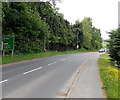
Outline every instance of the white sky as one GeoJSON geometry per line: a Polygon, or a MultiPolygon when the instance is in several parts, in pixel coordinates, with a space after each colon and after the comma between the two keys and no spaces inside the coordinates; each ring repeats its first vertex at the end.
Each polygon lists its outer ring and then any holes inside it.
{"type": "Polygon", "coordinates": [[[73,23],[77,20],[79,19],[81,21],[85,18],[83,17],[88,17],[92,18],[93,26],[97,27],[95,28],[100,28],[101,30],[101,32],[103,39],[107,39],[109,38],[107,33],[106,32],[106,31],[110,31],[117,28],[118,26],[118,4],[119,0],[62,0],[62,4],[61,2],[58,6],[60,8],[59,12],[64,14],[64,18],[68,20],[69,22],[73,23]]]}

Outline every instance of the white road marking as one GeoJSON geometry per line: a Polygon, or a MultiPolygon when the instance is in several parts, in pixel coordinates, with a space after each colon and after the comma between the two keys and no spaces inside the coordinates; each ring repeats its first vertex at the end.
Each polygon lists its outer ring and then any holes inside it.
{"type": "Polygon", "coordinates": [[[47,65],[51,65],[56,63],[58,62],[54,62],[49,64],[47,65]]]}
{"type": "Polygon", "coordinates": [[[22,74],[24,74],[24,75],[32,72],[38,70],[42,68],[43,67],[41,67],[34,69],[26,72],[22,74]]]}
{"type": "Polygon", "coordinates": [[[63,61],[67,59],[61,59],[63,60],[59,60],[59,61],[63,61]]]}
{"type": "Polygon", "coordinates": [[[9,80],[7,78],[6,80],[0,81],[0,83],[3,83],[9,80]]]}

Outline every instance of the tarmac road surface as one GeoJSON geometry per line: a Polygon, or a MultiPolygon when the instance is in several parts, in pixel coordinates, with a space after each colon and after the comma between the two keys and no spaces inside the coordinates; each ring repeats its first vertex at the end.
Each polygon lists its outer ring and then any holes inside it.
{"type": "Polygon", "coordinates": [[[2,84],[2,97],[5,98],[76,98],[102,98],[104,97],[102,91],[100,83],[99,73],[97,63],[97,58],[98,60],[100,54],[97,52],[91,52],[87,53],[83,53],[69,54],[55,56],[27,61],[20,62],[13,64],[2,65],[2,80],[0,84],[2,84]]]}

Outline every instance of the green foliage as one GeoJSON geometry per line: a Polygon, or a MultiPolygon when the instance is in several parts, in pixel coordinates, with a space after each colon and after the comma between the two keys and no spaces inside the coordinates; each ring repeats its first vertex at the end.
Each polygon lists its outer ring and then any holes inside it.
{"type": "Polygon", "coordinates": [[[43,51],[47,49],[48,50],[63,51],[67,50],[76,49],[76,45],[78,44],[79,45],[79,49],[82,48],[89,50],[98,49],[100,48],[101,40],[100,30],[96,28],[93,28],[91,19],[89,18],[85,18],[82,22],[78,21],[76,21],[76,23],[72,25],[65,19],[64,20],[64,15],[60,13],[54,8],[52,8],[52,5],[48,2],[6,2],[4,3],[3,4],[3,34],[8,35],[15,35],[15,51],[17,54],[26,53],[35,53],[43,51]]]}
{"type": "Polygon", "coordinates": [[[43,51],[44,48],[43,47],[44,36],[47,34],[49,34],[48,27],[48,25],[43,21],[39,15],[39,13],[31,8],[29,4],[30,3],[14,3],[10,2],[12,3],[3,3],[4,20],[3,21],[3,34],[7,34],[5,35],[11,34],[15,35],[15,52],[18,53],[25,53],[38,52],[43,51]]]}
{"type": "Polygon", "coordinates": [[[110,56],[114,62],[114,63],[118,65],[119,68],[120,66],[120,28],[116,29],[118,30],[114,30],[110,32],[109,31],[110,37],[109,41],[108,39],[109,44],[109,46],[108,44],[110,56]]]}
{"type": "Polygon", "coordinates": [[[91,45],[92,35],[92,23],[90,18],[84,18],[82,22],[83,28],[83,44],[82,42],[83,47],[87,49],[91,49],[91,45]]]}
{"type": "Polygon", "coordinates": [[[91,48],[93,48],[97,50],[100,50],[98,49],[102,48],[102,41],[100,29],[98,29],[94,27],[92,29],[92,37],[91,44],[91,48]]]}
{"type": "Polygon", "coordinates": [[[109,54],[107,53],[105,53],[101,55],[101,57],[110,58],[109,54]]]}
{"type": "Polygon", "coordinates": [[[63,14],[59,13],[54,9],[51,6],[48,2],[45,3],[37,3],[37,7],[38,11],[39,12],[42,19],[44,19],[44,20],[49,26],[50,34],[48,38],[47,37],[48,42],[47,40],[47,44],[46,48],[49,50],[56,50],[61,51],[62,49],[62,51],[67,49],[72,47],[71,46],[71,44],[73,48],[73,41],[74,35],[72,34],[71,27],[70,23],[66,20],[64,18],[63,14]]]}
{"type": "Polygon", "coordinates": [[[2,60],[1,58],[0,61],[2,61],[2,64],[6,64],[20,61],[29,60],[36,59],[37,58],[41,58],[53,56],[57,55],[68,54],[78,53],[85,52],[95,52],[92,50],[93,51],[89,50],[81,49],[77,51],[75,50],[68,50],[61,52],[62,51],[57,52],[59,51],[49,51],[37,53],[25,54],[17,55],[15,54],[12,59],[12,55],[7,55],[3,57],[2,56],[2,60]]]}
{"type": "Polygon", "coordinates": [[[74,35],[75,39],[74,37],[75,47],[77,46],[77,41],[80,49],[81,47],[82,49],[83,36],[83,28],[82,24],[78,19],[73,26],[73,32],[75,36],[74,35]]]}
{"type": "MultiPolygon", "coordinates": [[[[102,81],[103,82],[102,89],[104,89],[106,93],[108,99],[118,99],[119,97],[119,90],[118,92],[119,84],[119,78],[118,73],[120,73],[120,70],[119,70],[115,68],[114,68],[112,63],[109,59],[99,58],[99,59],[98,63],[100,68],[98,69],[100,69],[100,73],[102,81]]],[[[104,56],[103,54],[101,57],[104,56]]]]}

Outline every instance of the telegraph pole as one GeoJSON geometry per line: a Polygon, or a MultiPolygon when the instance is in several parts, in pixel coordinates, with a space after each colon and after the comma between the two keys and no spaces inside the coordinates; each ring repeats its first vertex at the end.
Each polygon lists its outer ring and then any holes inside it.
{"type": "Polygon", "coordinates": [[[77,51],[79,47],[78,42],[78,31],[77,34],[77,51]]]}
{"type": "Polygon", "coordinates": [[[76,45],[77,51],[79,47],[78,42],[78,36],[79,32],[78,27],[80,26],[76,25],[76,31],[77,35],[76,33],[77,37],[77,39],[76,43],[77,41],[76,45]]]}

